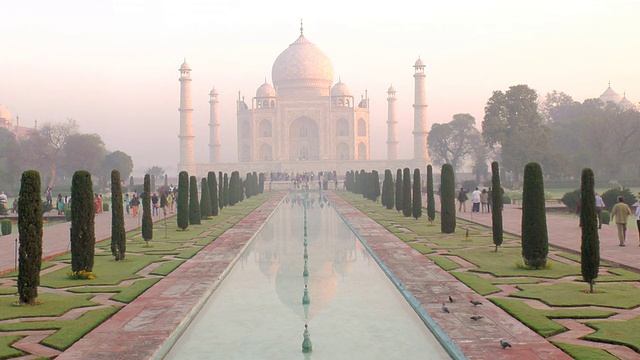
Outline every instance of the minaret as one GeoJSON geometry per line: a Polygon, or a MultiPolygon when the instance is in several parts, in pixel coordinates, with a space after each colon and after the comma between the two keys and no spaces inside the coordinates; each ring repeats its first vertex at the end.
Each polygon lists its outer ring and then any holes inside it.
{"type": "Polygon", "coordinates": [[[210,152],[209,157],[209,163],[216,164],[220,163],[220,143],[219,130],[220,126],[219,119],[218,93],[216,91],[214,87],[213,87],[210,93],[210,101],[209,99],[210,107],[210,139],[209,148],[210,152]]]}
{"type": "Polygon", "coordinates": [[[425,73],[424,75],[425,65],[420,57],[414,64],[415,71],[414,75],[415,81],[415,101],[413,106],[414,108],[414,160],[424,160],[428,165],[429,159],[427,149],[427,106],[425,88],[425,73]]]}
{"type": "Polygon", "coordinates": [[[194,139],[192,123],[192,115],[193,109],[191,101],[191,79],[190,75],[191,69],[185,60],[179,69],[180,73],[179,81],[181,85],[180,94],[180,105],[179,109],[180,115],[180,132],[179,136],[180,142],[180,162],[177,167],[180,171],[185,170],[191,175],[195,175],[194,146],[194,139]]]}
{"type": "Polygon", "coordinates": [[[388,118],[387,125],[388,123],[387,156],[387,160],[397,160],[398,146],[397,122],[396,115],[396,92],[392,85],[387,91],[388,97],[387,99],[388,103],[388,118]]]}

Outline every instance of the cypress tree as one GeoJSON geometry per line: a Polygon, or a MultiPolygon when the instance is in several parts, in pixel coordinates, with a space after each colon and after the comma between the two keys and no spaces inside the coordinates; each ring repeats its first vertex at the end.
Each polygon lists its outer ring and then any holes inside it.
{"type": "Polygon", "coordinates": [[[91,174],[85,170],[79,170],[74,173],[72,180],[71,195],[71,215],[72,219],[71,230],[71,252],[72,270],[75,274],[80,271],[91,273],[93,268],[94,261],[95,239],[95,206],[92,188],[91,174]]]}
{"type": "Polygon", "coordinates": [[[531,267],[536,269],[545,267],[548,253],[548,236],[546,220],[544,189],[542,170],[538,163],[531,162],[525,166],[523,182],[522,211],[522,222],[521,226],[522,242],[522,254],[526,266],[531,267]]]}
{"type": "Polygon", "coordinates": [[[453,168],[451,164],[443,164],[441,171],[441,233],[454,233],[456,228],[455,197],[455,184],[453,168]]]}
{"type": "Polygon", "coordinates": [[[211,171],[208,174],[208,185],[209,189],[210,199],[211,212],[212,216],[218,216],[219,212],[218,213],[219,207],[218,209],[219,204],[218,199],[218,187],[215,172],[211,171]]]}
{"type": "Polygon", "coordinates": [[[220,210],[224,207],[224,197],[223,178],[223,173],[219,170],[218,177],[218,188],[219,186],[218,193],[218,206],[220,210]]]}
{"type": "Polygon", "coordinates": [[[41,188],[41,183],[40,174],[34,170],[28,170],[22,173],[18,204],[18,229],[20,242],[19,249],[19,263],[17,284],[18,288],[20,303],[27,304],[34,304],[38,294],[38,287],[40,283],[40,275],[42,260],[42,237],[43,219],[42,204],[40,196],[41,188]]]}
{"type": "Polygon", "coordinates": [[[198,193],[197,180],[195,176],[190,176],[189,181],[189,225],[201,224],[200,206],[198,199],[198,193]]]}
{"type": "Polygon", "coordinates": [[[200,210],[201,218],[204,219],[210,218],[212,215],[211,204],[211,200],[207,178],[203,177],[201,181],[201,191],[200,210]]]}
{"type": "Polygon", "coordinates": [[[185,171],[181,171],[179,174],[177,205],[177,223],[179,228],[183,230],[187,230],[189,223],[189,174],[185,171]]]}
{"type": "Polygon", "coordinates": [[[142,228],[142,236],[148,247],[149,240],[150,242],[153,237],[153,223],[152,219],[151,196],[151,186],[150,181],[151,177],[149,174],[145,174],[144,180],[142,202],[143,207],[142,228]]]}
{"type": "Polygon", "coordinates": [[[404,207],[402,191],[403,188],[402,171],[401,169],[397,169],[396,177],[395,190],[395,207],[398,212],[402,211],[404,207]]]}
{"type": "Polygon", "coordinates": [[[363,170],[360,171],[359,179],[359,183],[360,193],[364,198],[371,199],[371,195],[369,194],[371,190],[370,185],[369,187],[370,179],[369,173],[367,173],[363,170]]]}
{"type": "Polygon", "coordinates": [[[386,169],[385,172],[385,180],[387,183],[387,189],[386,191],[387,195],[386,205],[385,205],[388,210],[393,209],[393,208],[395,204],[394,192],[394,187],[392,174],[390,169],[386,169]]]}
{"type": "Polygon", "coordinates": [[[253,174],[252,182],[253,186],[253,196],[257,195],[261,193],[260,189],[259,178],[257,172],[254,171],[253,174]]]}
{"type": "Polygon", "coordinates": [[[413,183],[413,204],[412,215],[416,220],[421,217],[422,213],[422,205],[421,184],[421,180],[420,171],[417,167],[415,170],[414,168],[413,183]]]}
{"type": "Polygon", "coordinates": [[[433,173],[432,166],[428,164],[427,169],[427,213],[429,222],[434,222],[436,214],[435,207],[434,187],[433,184],[433,173]]]}
{"type": "Polygon", "coordinates": [[[412,210],[411,177],[410,168],[404,168],[403,171],[403,177],[402,175],[403,181],[402,191],[403,197],[403,215],[406,217],[412,217],[412,210]]]}
{"type": "Polygon", "coordinates": [[[388,184],[387,173],[385,169],[385,175],[382,183],[381,202],[382,206],[386,208],[388,194],[387,193],[388,184]]]}
{"type": "Polygon", "coordinates": [[[590,284],[590,293],[594,292],[595,279],[598,277],[600,254],[599,253],[599,245],[598,222],[595,202],[594,179],[594,173],[589,167],[582,170],[581,183],[581,207],[580,218],[582,226],[581,231],[581,272],[584,281],[590,284]]]}
{"type": "Polygon", "coordinates": [[[247,173],[245,182],[244,182],[246,187],[245,191],[247,199],[249,199],[253,194],[253,182],[252,184],[253,178],[251,173],[247,173]]]}
{"type": "Polygon", "coordinates": [[[238,185],[237,180],[236,182],[237,172],[233,171],[229,179],[228,186],[228,204],[229,206],[233,206],[237,203],[238,191],[237,187],[238,185]]]}
{"type": "Polygon", "coordinates": [[[243,180],[238,176],[237,180],[239,183],[238,189],[239,193],[238,197],[238,201],[241,202],[244,200],[244,189],[245,185],[243,180]]]}
{"type": "Polygon", "coordinates": [[[112,208],[111,237],[111,251],[116,261],[124,260],[126,251],[126,234],[124,222],[123,200],[120,181],[120,174],[118,170],[114,169],[111,173],[111,186],[112,208]]]}
{"type": "Polygon", "coordinates": [[[223,206],[225,207],[229,205],[229,178],[227,173],[225,173],[223,183],[224,181],[223,188],[223,206]]]}
{"type": "Polygon", "coordinates": [[[498,248],[503,242],[503,222],[502,213],[503,209],[502,196],[502,189],[500,181],[499,167],[498,162],[494,161],[491,165],[492,173],[492,187],[491,202],[493,241],[496,253],[498,248]]]}
{"type": "Polygon", "coordinates": [[[371,173],[370,178],[370,183],[369,185],[371,189],[371,200],[375,202],[377,202],[378,198],[380,195],[380,190],[379,173],[375,170],[374,169],[371,173]]]}
{"type": "Polygon", "coordinates": [[[260,173],[259,176],[259,192],[260,194],[264,193],[265,173],[260,173]]]}

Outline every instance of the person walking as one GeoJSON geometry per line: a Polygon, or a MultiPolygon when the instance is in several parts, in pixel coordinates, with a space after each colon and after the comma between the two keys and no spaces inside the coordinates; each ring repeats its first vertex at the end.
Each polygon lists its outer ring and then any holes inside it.
{"type": "Polygon", "coordinates": [[[138,198],[137,193],[134,192],[133,197],[131,200],[132,214],[133,218],[137,217],[138,209],[138,207],[140,203],[139,196],[138,198]]]}
{"type": "MultiPolygon", "coordinates": [[[[174,198],[173,191],[170,191],[167,197],[167,202],[169,209],[170,213],[172,213],[175,211],[173,210],[174,198]]],[[[215,204],[215,206],[218,206],[218,204],[215,204]]],[[[213,203],[212,206],[214,206],[213,203]]]]}
{"type": "Polygon", "coordinates": [[[635,213],[638,230],[638,243],[640,247],[640,203],[636,206],[635,213]]]}
{"type": "Polygon", "coordinates": [[[127,192],[124,199],[124,203],[127,216],[130,212],[130,205],[131,199],[128,193],[127,192]]]}
{"type": "Polygon", "coordinates": [[[487,193],[488,201],[487,210],[489,214],[491,212],[492,204],[492,189],[493,188],[489,187],[487,193]]]}
{"type": "Polygon", "coordinates": [[[472,212],[480,212],[481,197],[481,193],[478,187],[476,187],[474,191],[472,193],[472,204],[473,202],[472,212]]]}
{"type": "Polygon", "coordinates": [[[151,199],[152,203],[152,215],[157,216],[158,216],[158,211],[159,205],[158,203],[159,199],[156,193],[154,192],[151,199]]]}
{"type": "Polygon", "coordinates": [[[626,203],[625,204],[622,196],[618,196],[618,203],[612,207],[611,216],[615,218],[615,221],[617,226],[619,242],[620,242],[619,246],[625,246],[627,225],[627,219],[632,213],[630,209],[626,203]]]}
{"type": "Polygon", "coordinates": [[[484,213],[486,209],[486,212],[489,213],[488,204],[489,203],[487,190],[485,189],[483,189],[480,195],[481,207],[482,214],[483,213],[484,213]]]}
{"type": "Polygon", "coordinates": [[[595,203],[598,221],[598,228],[601,229],[602,227],[602,211],[606,206],[601,196],[596,192],[595,195],[595,203]]]}
{"type": "Polygon", "coordinates": [[[58,212],[58,215],[63,215],[64,213],[64,202],[62,197],[60,193],[57,198],[56,204],[56,208],[58,212]]]}
{"type": "Polygon", "coordinates": [[[461,187],[459,193],[458,192],[458,197],[459,207],[458,212],[462,211],[464,208],[464,212],[466,212],[466,201],[468,200],[467,191],[463,190],[465,189],[461,187]]]}

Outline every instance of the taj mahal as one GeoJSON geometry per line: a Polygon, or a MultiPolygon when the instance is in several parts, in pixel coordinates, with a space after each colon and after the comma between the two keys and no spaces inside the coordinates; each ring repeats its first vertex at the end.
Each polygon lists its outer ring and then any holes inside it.
{"type": "Polygon", "coordinates": [[[388,111],[387,124],[387,160],[370,160],[370,137],[371,127],[368,95],[357,99],[352,95],[347,85],[339,80],[335,84],[332,61],[320,49],[306,38],[301,27],[299,37],[277,57],[272,67],[272,85],[265,80],[257,89],[254,97],[246,101],[239,91],[237,101],[237,143],[238,163],[221,163],[220,126],[218,93],[214,87],[210,92],[209,151],[209,163],[195,163],[194,158],[194,136],[192,127],[191,68],[186,61],[179,68],[180,76],[180,154],[179,171],[186,170],[190,175],[205,176],[208,171],[217,171],[300,172],[336,171],[340,175],[349,170],[383,170],[408,167],[412,169],[417,168],[424,172],[429,161],[427,150],[427,107],[425,89],[425,62],[419,58],[414,65],[415,92],[413,137],[414,141],[414,155],[412,159],[398,159],[398,121],[396,117],[396,92],[392,85],[387,92],[388,111]]]}

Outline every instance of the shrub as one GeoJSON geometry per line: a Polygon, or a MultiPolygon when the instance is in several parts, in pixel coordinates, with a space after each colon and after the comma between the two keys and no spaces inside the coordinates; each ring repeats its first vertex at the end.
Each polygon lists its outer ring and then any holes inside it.
{"type": "Polygon", "coordinates": [[[46,213],[52,210],[53,209],[53,205],[46,201],[42,201],[42,209],[43,213],[46,213]]]}
{"type": "Polygon", "coordinates": [[[114,169],[111,173],[111,194],[113,211],[112,211],[111,234],[111,251],[116,261],[122,260],[125,258],[126,246],[126,234],[124,222],[123,201],[120,180],[120,175],[119,171],[114,169]]]}
{"type": "Polygon", "coordinates": [[[433,173],[432,166],[428,164],[427,169],[427,211],[428,219],[431,223],[435,218],[436,214],[435,205],[435,201],[433,183],[433,173]]]}
{"type": "Polygon", "coordinates": [[[618,203],[618,197],[622,196],[626,204],[631,207],[636,201],[635,195],[631,192],[629,188],[613,188],[608,190],[601,194],[601,196],[606,206],[607,210],[611,211],[611,210],[616,203],[618,203]]]}
{"type": "Polygon", "coordinates": [[[180,229],[185,230],[188,228],[189,222],[189,176],[186,171],[182,171],[179,173],[178,186],[177,209],[177,224],[180,229]]]}
{"type": "Polygon", "coordinates": [[[535,268],[544,268],[547,260],[548,250],[548,236],[546,218],[543,177],[541,168],[538,163],[532,162],[526,165],[524,170],[523,185],[523,200],[521,231],[522,237],[522,254],[526,265],[535,268]]]}
{"type": "Polygon", "coordinates": [[[219,208],[218,207],[218,188],[215,171],[209,171],[207,177],[207,182],[209,190],[211,213],[212,216],[217,216],[219,208]]]}
{"type": "Polygon", "coordinates": [[[11,234],[12,230],[12,224],[11,220],[7,219],[3,219],[0,226],[1,228],[1,234],[4,235],[2,236],[11,234]]]}
{"type": "Polygon", "coordinates": [[[223,182],[224,182],[223,187],[223,197],[222,195],[223,201],[223,206],[225,207],[229,205],[229,178],[227,173],[224,173],[224,177],[223,182]]]}
{"type": "Polygon", "coordinates": [[[572,213],[576,213],[577,211],[578,204],[580,199],[580,189],[575,189],[575,190],[565,193],[561,199],[562,203],[566,205],[572,213]]]}
{"type": "Polygon", "coordinates": [[[71,214],[72,218],[71,231],[71,254],[72,272],[82,271],[92,272],[94,262],[95,242],[95,208],[91,175],[88,171],[80,170],[75,172],[72,179],[71,194],[71,214]]]}
{"type": "Polygon", "coordinates": [[[511,199],[510,195],[509,195],[505,193],[502,197],[503,204],[510,204],[512,203],[512,199],[511,199]]]}
{"type": "Polygon", "coordinates": [[[412,200],[413,204],[412,211],[412,215],[416,220],[422,216],[422,197],[421,184],[421,180],[420,169],[416,168],[413,175],[413,196],[412,200]]]}
{"type": "Polygon", "coordinates": [[[259,176],[259,192],[261,195],[264,191],[265,176],[264,173],[260,173],[259,176]]]}
{"type": "Polygon", "coordinates": [[[72,222],[72,217],[71,208],[69,204],[65,204],[64,210],[65,220],[70,222],[71,220],[72,222]]]}
{"type": "Polygon", "coordinates": [[[395,190],[395,207],[398,212],[402,211],[404,206],[403,205],[403,201],[404,199],[402,195],[403,184],[402,175],[402,169],[397,169],[396,177],[395,190]]]}
{"type": "Polygon", "coordinates": [[[402,177],[403,181],[402,189],[403,199],[403,215],[406,217],[412,217],[412,210],[411,177],[410,168],[404,168],[402,177]]]}
{"type": "Polygon", "coordinates": [[[370,182],[369,186],[370,188],[370,200],[377,202],[378,198],[380,195],[380,190],[379,173],[375,170],[373,170],[370,176],[370,182]]]}
{"type": "Polygon", "coordinates": [[[209,191],[209,187],[207,179],[203,177],[201,181],[201,191],[200,210],[201,218],[204,219],[208,218],[212,216],[211,203],[211,199],[209,191]]]}
{"type": "Polygon", "coordinates": [[[454,233],[456,228],[455,199],[455,184],[453,168],[451,164],[443,164],[441,171],[441,233],[454,233]]]}
{"type": "Polygon", "coordinates": [[[108,203],[103,203],[102,208],[103,212],[108,212],[110,207],[108,203]]]}
{"type": "Polygon", "coordinates": [[[599,261],[600,257],[599,250],[598,220],[596,211],[594,185],[594,175],[592,169],[586,168],[582,171],[581,182],[581,210],[580,214],[581,232],[581,273],[584,281],[590,284],[590,293],[593,293],[593,287],[599,271],[599,261]]]}
{"type": "Polygon", "coordinates": [[[18,225],[20,242],[19,251],[19,268],[17,284],[21,304],[33,304],[38,295],[38,288],[40,281],[40,275],[42,260],[42,238],[43,216],[40,196],[41,188],[40,174],[34,170],[28,170],[23,173],[21,179],[21,185],[19,194],[18,219],[18,225]]]}
{"type": "Polygon", "coordinates": [[[144,181],[144,192],[142,198],[143,211],[142,224],[142,236],[144,240],[147,244],[153,237],[153,223],[152,219],[151,198],[151,177],[149,174],[145,174],[144,181]]]}
{"type": "Polygon", "coordinates": [[[218,206],[220,210],[225,206],[224,201],[224,196],[223,177],[223,173],[219,170],[218,177],[218,206]]]}
{"type": "Polygon", "coordinates": [[[197,180],[195,176],[190,176],[189,181],[189,224],[193,225],[197,224],[201,224],[200,207],[199,205],[198,194],[197,180]]]}
{"type": "Polygon", "coordinates": [[[391,170],[387,169],[385,171],[385,178],[383,184],[383,195],[382,193],[384,203],[383,205],[388,209],[392,209],[394,206],[395,200],[394,196],[393,181],[391,170]]]}
{"type": "Polygon", "coordinates": [[[604,224],[605,224],[609,225],[610,223],[611,218],[610,213],[608,210],[602,210],[601,217],[603,225],[604,224]]]}

